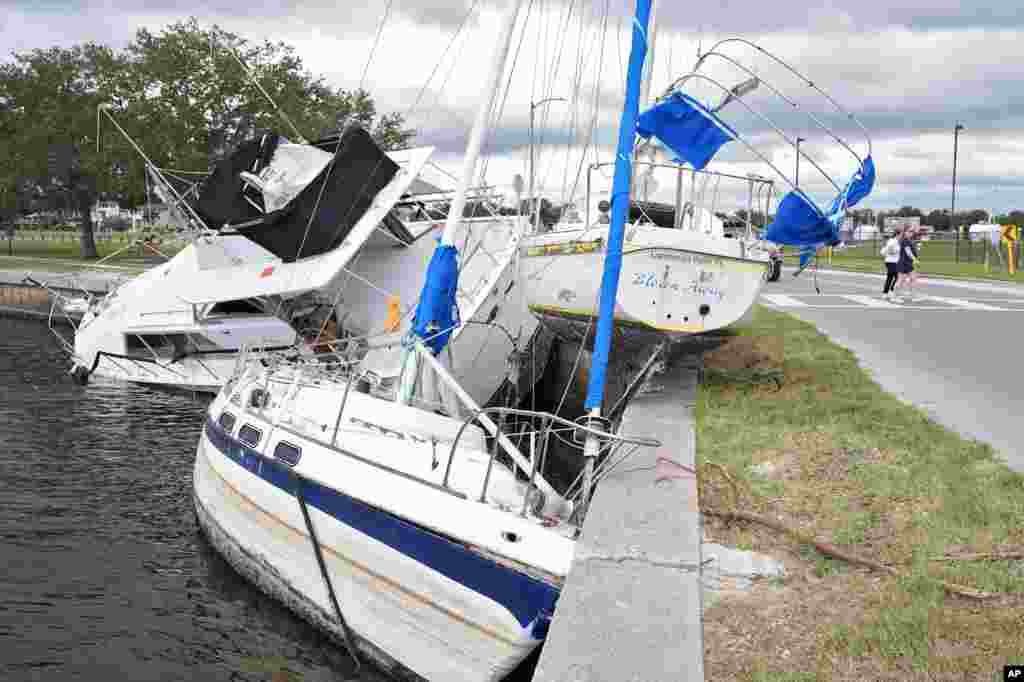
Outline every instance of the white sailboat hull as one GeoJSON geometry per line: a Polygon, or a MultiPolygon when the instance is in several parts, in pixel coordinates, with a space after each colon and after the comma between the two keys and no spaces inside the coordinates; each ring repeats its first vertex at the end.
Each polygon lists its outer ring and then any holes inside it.
{"type": "MultiPolygon", "coordinates": [[[[683,337],[724,328],[745,317],[762,289],[767,265],[767,253],[751,250],[748,244],[738,239],[718,237],[693,231],[634,225],[626,228],[619,288],[614,313],[615,330],[625,339],[646,342],[683,337]]],[[[523,279],[530,311],[560,335],[576,341],[588,336],[596,322],[608,231],[606,225],[585,230],[567,230],[532,236],[525,240],[522,265],[523,279]]]]}
{"type": "MultiPolygon", "coordinates": [[[[293,469],[263,457],[210,418],[198,444],[194,472],[194,499],[198,521],[216,549],[246,578],[340,642],[345,634],[336,616],[301,509],[293,471],[303,476],[302,491],[336,599],[361,656],[398,677],[431,680],[500,680],[541,642],[572,555],[572,542],[530,521],[428,483],[431,476],[439,481],[447,465],[447,447],[440,446],[441,464],[431,469],[429,457],[398,443],[400,427],[396,421],[390,436],[362,428],[360,418],[351,421],[339,440],[354,456],[321,446],[298,431],[277,427],[226,402],[222,394],[210,408],[211,417],[226,407],[238,415],[238,421],[262,430],[258,451],[269,453],[283,440],[302,447],[301,460],[293,469]],[[558,569],[548,581],[515,568],[524,555],[501,559],[502,530],[513,531],[523,538],[514,551],[533,553],[558,569]]],[[[457,457],[452,472],[462,471],[462,483],[472,486],[485,470],[486,454],[482,457],[457,457]]],[[[378,421],[391,416],[371,409],[378,400],[353,393],[355,400],[345,412],[378,421]]],[[[438,424],[420,424],[450,438],[452,420],[429,414],[438,424]]]]}

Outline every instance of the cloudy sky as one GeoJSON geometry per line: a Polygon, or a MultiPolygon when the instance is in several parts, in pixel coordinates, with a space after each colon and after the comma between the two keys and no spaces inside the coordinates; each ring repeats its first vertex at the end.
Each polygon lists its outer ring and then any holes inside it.
{"type": "MultiPolygon", "coordinates": [[[[737,36],[753,41],[793,64],[861,120],[870,133],[879,177],[877,190],[863,205],[880,210],[908,204],[927,209],[950,207],[954,123],[964,124],[959,146],[957,208],[1024,209],[1024,13],[1018,1],[903,0],[897,10],[886,0],[864,0],[689,3],[659,0],[650,96],[659,96],[674,79],[692,70],[699,47],[705,51],[722,38],[737,36]]],[[[382,109],[404,112],[419,131],[417,143],[437,145],[437,157],[447,168],[457,169],[508,0],[395,0],[388,2],[305,0],[212,0],[189,7],[203,25],[217,24],[250,39],[282,40],[295,46],[309,69],[345,89],[365,85],[382,109]],[[380,26],[380,42],[366,66],[380,26]]],[[[507,188],[517,173],[527,176],[530,101],[564,97],[537,110],[537,183],[553,197],[581,196],[586,180],[586,164],[611,160],[621,104],[632,0],[524,0],[500,99],[503,105],[487,142],[486,182],[507,188]]],[[[0,0],[0,45],[4,53],[93,40],[124,45],[139,26],[154,29],[187,17],[169,0],[0,0]]],[[[784,71],[733,42],[722,49],[799,103],[799,112],[774,97],[764,86],[750,96],[750,103],[792,137],[805,137],[802,148],[838,184],[847,181],[854,158],[807,118],[813,113],[863,157],[867,149],[861,130],[784,71]]],[[[795,154],[763,120],[732,104],[722,114],[791,180],[795,171],[795,154]]],[[[772,168],[735,143],[721,155],[720,170],[773,176],[772,168]]],[[[825,201],[833,191],[825,177],[802,160],[799,182],[825,201]]],[[[708,59],[704,72],[731,87],[745,77],[723,61],[708,59]]],[[[700,180],[692,191],[687,179],[687,191],[739,196],[739,189],[700,180]]],[[[660,170],[651,186],[659,198],[674,193],[675,179],[660,170]]],[[[688,91],[716,102],[714,85],[690,83],[688,91]]],[[[591,176],[595,189],[607,185],[611,169],[591,176]]]]}

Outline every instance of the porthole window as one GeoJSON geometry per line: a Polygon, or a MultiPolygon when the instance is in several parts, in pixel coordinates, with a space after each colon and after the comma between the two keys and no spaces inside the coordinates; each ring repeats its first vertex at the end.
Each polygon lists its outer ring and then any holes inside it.
{"type": "Polygon", "coordinates": [[[263,389],[255,388],[250,392],[250,406],[257,409],[265,407],[267,405],[269,396],[267,392],[263,389]]]}
{"type": "Polygon", "coordinates": [[[230,433],[232,432],[236,422],[236,417],[229,412],[225,411],[219,416],[218,421],[219,426],[226,432],[230,433]]]}
{"type": "Polygon", "coordinates": [[[244,424],[239,431],[238,438],[242,443],[250,447],[256,447],[259,443],[262,434],[260,430],[248,424],[244,424]]]}
{"type": "Polygon", "coordinates": [[[298,463],[301,456],[301,448],[289,443],[281,441],[277,444],[274,450],[274,456],[289,465],[294,467],[298,463]]]}

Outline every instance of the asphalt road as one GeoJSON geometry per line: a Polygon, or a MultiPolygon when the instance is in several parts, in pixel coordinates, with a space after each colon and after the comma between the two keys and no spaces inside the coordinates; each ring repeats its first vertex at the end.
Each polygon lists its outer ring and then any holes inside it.
{"type": "Polygon", "coordinates": [[[765,284],[760,302],[810,322],[835,341],[852,350],[884,389],[925,410],[932,418],[966,436],[991,444],[1015,470],[1024,472],[1024,287],[1007,284],[958,281],[922,278],[916,291],[923,300],[900,304],[888,304],[881,295],[883,276],[820,270],[817,280],[821,293],[816,292],[811,271],[794,278],[787,268],[779,282],[765,284]]]}

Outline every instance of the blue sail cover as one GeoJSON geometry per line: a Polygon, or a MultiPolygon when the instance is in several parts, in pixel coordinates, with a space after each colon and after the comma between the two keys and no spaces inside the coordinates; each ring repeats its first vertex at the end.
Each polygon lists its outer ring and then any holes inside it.
{"type": "Polygon", "coordinates": [[[764,238],[772,243],[796,246],[818,246],[838,242],[838,226],[841,222],[842,215],[825,216],[817,206],[800,190],[794,190],[786,195],[780,203],[774,219],[767,227],[764,238]]]}
{"type": "Polygon", "coordinates": [[[834,213],[851,208],[857,204],[871,192],[875,183],[876,175],[873,159],[869,155],[863,162],[861,167],[855,174],[844,190],[837,196],[832,205],[830,213],[834,213]]]}
{"type": "Polygon", "coordinates": [[[429,263],[424,284],[414,317],[412,330],[435,355],[439,354],[447,344],[452,332],[460,323],[456,297],[458,286],[458,253],[456,247],[439,243],[429,263]]]}
{"type": "Polygon", "coordinates": [[[799,272],[806,268],[821,246],[835,246],[840,243],[839,230],[847,210],[869,194],[875,182],[875,166],[869,155],[848,184],[834,199],[828,215],[824,214],[800,189],[787,193],[780,204],[774,220],[766,229],[765,238],[769,242],[800,247],[799,254],[799,272]]]}
{"type": "Polygon", "coordinates": [[[676,91],[672,96],[644,112],[637,121],[637,133],[644,138],[655,137],[681,159],[690,163],[696,170],[702,170],[724,144],[736,138],[736,132],[692,97],[676,91]]]}

